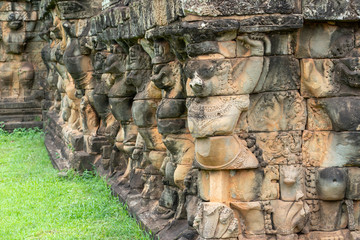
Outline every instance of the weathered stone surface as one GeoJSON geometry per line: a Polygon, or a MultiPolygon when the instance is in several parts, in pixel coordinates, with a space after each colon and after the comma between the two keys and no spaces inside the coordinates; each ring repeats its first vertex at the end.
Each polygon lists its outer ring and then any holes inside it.
{"type": "Polygon", "coordinates": [[[347,179],[348,183],[346,191],[346,197],[347,199],[360,200],[359,182],[360,176],[360,170],[357,168],[349,167],[351,168],[347,168],[348,172],[348,177],[347,179]]]}
{"type": "Polygon", "coordinates": [[[215,16],[238,15],[246,15],[261,14],[268,13],[266,14],[277,13],[295,13],[297,5],[295,0],[283,0],[279,1],[269,0],[265,0],[257,2],[248,1],[244,1],[240,3],[234,0],[226,1],[226,2],[215,0],[217,1],[210,1],[188,0],[183,0],[183,9],[186,14],[192,14],[202,16],[215,16]]]}
{"type": "Polygon", "coordinates": [[[333,25],[322,23],[324,24],[310,24],[298,31],[298,35],[297,48],[296,46],[295,56],[299,58],[324,58],[343,57],[347,55],[354,47],[354,29],[345,27],[340,27],[333,25]]]}
{"type": "Polygon", "coordinates": [[[259,202],[232,202],[231,207],[238,213],[241,220],[241,232],[245,232],[247,234],[256,235],[260,235],[265,233],[265,226],[264,213],[262,209],[262,204],[259,202]]]}
{"type": "Polygon", "coordinates": [[[324,130],[347,131],[354,131],[359,130],[360,122],[360,115],[356,113],[358,113],[360,109],[358,104],[360,99],[355,97],[339,97],[335,98],[313,99],[308,99],[308,109],[309,113],[308,118],[308,130],[324,130]]]}
{"type": "Polygon", "coordinates": [[[310,211],[310,219],[309,226],[310,230],[317,231],[317,230],[324,231],[333,231],[346,228],[348,222],[348,218],[346,206],[342,201],[330,201],[310,200],[305,202],[309,205],[310,211]]]}
{"type": "Polygon", "coordinates": [[[269,166],[263,170],[233,170],[229,172],[227,171],[201,171],[198,181],[199,194],[202,199],[206,201],[219,201],[227,199],[231,199],[231,201],[247,201],[262,200],[277,199],[279,195],[279,185],[277,182],[279,179],[279,172],[277,167],[273,166],[269,166]],[[224,190],[224,185],[219,185],[219,181],[226,182],[227,186],[224,190]]]}
{"type": "Polygon", "coordinates": [[[302,75],[301,73],[301,92],[304,97],[324,97],[354,95],[359,95],[359,89],[358,82],[359,74],[357,70],[359,58],[345,58],[337,60],[325,59],[303,59],[301,62],[302,75]]]}
{"type": "Polygon", "coordinates": [[[317,1],[305,0],[302,7],[304,18],[310,20],[360,20],[360,14],[359,12],[360,6],[358,2],[354,0],[346,1],[322,1],[324,0],[317,1]]]}
{"type": "Polygon", "coordinates": [[[188,125],[191,135],[196,138],[200,137],[201,138],[216,135],[228,135],[232,134],[242,111],[246,110],[249,105],[249,99],[248,95],[243,95],[239,96],[223,96],[219,97],[197,98],[187,98],[188,116],[188,125]]]}
{"type": "Polygon", "coordinates": [[[302,15],[294,14],[290,15],[278,15],[258,16],[254,16],[241,20],[240,23],[239,32],[266,32],[286,30],[294,30],[303,27],[303,19],[302,15]]]}
{"type": "Polygon", "coordinates": [[[248,112],[249,130],[254,131],[268,131],[291,130],[304,130],[305,128],[307,112],[304,99],[295,91],[290,91],[286,92],[282,92],[266,93],[251,95],[250,100],[250,106],[248,112]]]}
{"type": "Polygon", "coordinates": [[[289,55],[294,54],[295,46],[295,44],[296,32],[290,34],[285,32],[268,32],[267,35],[269,39],[271,44],[271,48],[270,53],[267,53],[267,55],[289,55]]]}
{"type": "Polygon", "coordinates": [[[298,235],[296,234],[289,234],[285,235],[277,234],[276,237],[277,240],[298,240],[298,235]]]}
{"type": "Polygon", "coordinates": [[[260,199],[265,200],[267,200],[278,199],[280,194],[279,193],[280,188],[279,185],[279,181],[280,177],[279,168],[276,166],[267,166],[264,170],[264,176],[261,188],[261,195],[260,199]]]}
{"type": "Polygon", "coordinates": [[[356,240],[360,239],[360,235],[359,231],[351,231],[350,234],[350,239],[355,240],[356,240]]]}
{"type": "Polygon", "coordinates": [[[225,205],[220,203],[200,203],[194,222],[194,228],[205,238],[236,238],[238,235],[238,222],[234,215],[233,211],[225,205]]]}
{"type": "MultiPolygon", "coordinates": [[[[359,201],[355,201],[347,200],[346,202],[348,210],[349,216],[349,229],[359,231],[360,225],[359,219],[360,215],[360,203],[359,201]]],[[[356,237],[355,239],[357,239],[356,237]]]]}
{"type": "Polygon", "coordinates": [[[318,171],[316,184],[317,194],[318,198],[322,200],[329,200],[331,201],[340,200],[344,199],[347,182],[347,175],[346,171],[340,168],[326,168],[324,169],[319,169],[318,171]]]}
{"type": "Polygon", "coordinates": [[[267,58],[265,57],[264,61],[265,61],[264,65],[267,65],[268,70],[262,73],[262,75],[257,84],[254,90],[255,93],[260,92],[275,91],[294,90],[300,88],[300,69],[298,60],[293,58],[287,57],[282,57],[278,56],[276,57],[271,57],[267,58]],[[284,66],[288,66],[285,69],[284,66]]]}
{"type": "Polygon", "coordinates": [[[200,198],[205,201],[219,202],[223,202],[227,199],[229,199],[229,190],[228,192],[229,184],[229,178],[230,176],[228,171],[200,171],[199,174],[197,181],[197,185],[199,193],[200,198]],[[224,184],[226,184],[227,188],[223,188],[224,184]]]}
{"type": "Polygon", "coordinates": [[[279,172],[276,167],[270,166],[263,171],[251,170],[245,170],[230,172],[230,194],[232,201],[251,201],[261,199],[265,200],[274,199],[278,198],[279,192],[279,185],[275,182],[279,180],[279,172]]]}
{"type": "MultiPolygon", "coordinates": [[[[258,198],[259,198],[261,187],[262,180],[263,176],[262,176],[261,172],[254,170],[247,170],[243,171],[239,171],[232,173],[230,173],[230,190],[231,198],[235,201],[252,201],[258,198]]],[[[211,185],[210,188],[211,190],[211,185]]]]}
{"type": "Polygon", "coordinates": [[[254,70],[268,67],[264,63],[264,58],[260,57],[253,57],[231,61],[229,60],[209,60],[189,62],[186,68],[186,72],[188,77],[187,84],[187,91],[190,96],[210,96],[248,94],[253,92],[261,76],[261,71],[256,71],[254,70]]]}
{"type": "Polygon", "coordinates": [[[300,131],[288,131],[284,132],[274,132],[264,133],[266,132],[259,133],[255,133],[257,143],[262,150],[264,159],[267,163],[272,164],[297,164],[301,163],[302,159],[301,147],[302,141],[302,136],[300,131]]]}
{"type": "Polygon", "coordinates": [[[257,168],[259,164],[257,159],[255,155],[241,142],[237,136],[218,136],[214,137],[204,138],[199,138],[195,140],[195,155],[196,163],[203,169],[248,169],[257,168]],[[213,146],[217,146],[216,148],[213,146]]]}
{"type": "Polygon", "coordinates": [[[281,199],[285,201],[297,201],[305,198],[305,184],[304,186],[305,179],[304,172],[302,167],[298,165],[282,165],[284,166],[280,166],[280,187],[281,199]]]}
{"type": "Polygon", "coordinates": [[[359,166],[359,153],[357,147],[359,143],[359,136],[358,132],[339,132],[317,131],[304,131],[303,138],[303,164],[306,166],[329,167],[336,166],[359,166]]]}
{"type": "Polygon", "coordinates": [[[223,56],[225,58],[231,58],[235,57],[236,51],[236,46],[235,41],[215,42],[217,41],[207,41],[209,42],[204,42],[191,44],[187,45],[187,51],[189,54],[189,56],[205,55],[210,54],[219,54],[223,56]]]}
{"type": "Polygon", "coordinates": [[[354,239],[352,238],[351,238],[351,234],[349,230],[339,230],[337,231],[333,231],[329,232],[319,231],[310,232],[310,233],[304,235],[300,235],[298,239],[301,240],[323,239],[334,239],[332,238],[339,239],[354,239]]]}
{"type": "Polygon", "coordinates": [[[38,39],[34,39],[35,33],[33,32],[38,21],[38,11],[37,6],[38,2],[27,2],[23,1],[19,2],[2,1],[0,8],[0,49],[1,54],[0,73],[0,122],[6,122],[4,126],[6,130],[11,131],[16,128],[25,128],[42,127],[41,102],[45,97],[44,90],[45,86],[42,73],[46,70],[40,56],[40,51],[44,44],[38,39]]]}
{"type": "Polygon", "coordinates": [[[307,221],[308,216],[309,212],[309,208],[306,203],[301,201],[297,202],[287,202],[279,200],[271,200],[271,206],[274,212],[272,220],[273,220],[273,224],[277,234],[282,234],[286,235],[287,234],[298,233],[304,228],[307,221]]]}

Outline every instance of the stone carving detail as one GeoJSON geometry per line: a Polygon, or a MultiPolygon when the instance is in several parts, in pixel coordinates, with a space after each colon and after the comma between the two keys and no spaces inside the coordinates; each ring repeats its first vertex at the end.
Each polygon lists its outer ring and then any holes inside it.
{"type": "Polygon", "coordinates": [[[359,196],[360,192],[359,193],[359,189],[360,191],[358,181],[359,177],[359,169],[357,168],[348,168],[348,185],[346,191],[346,198],[348,199],[359,200],[360,197],[359,196]]]}
{"type": "Polygon", "coordinates": [[[306,198],[309,199],[315,199],[317,198],[316,183],[316,169],[314,168],[307,168],[305,171],[305,180],[306,194],[306,198]]]}
{"type": "Polygon", "coordinates": [[[43,80],[46,70],[41,60],[41,54],[38,50],[43,47],[43,41],[34,37],[38,34],[40,23],[38,22],[37,5],[34,1],[2,1],[0,19],[0,122],[5,122],[5,129],[10,131],[15,128],[24,127],[42,127],[41,101],[44,99],[44,85],[43,80]]]}
{"type": "MultiPolygon", "coordinates": [[[[3,54],[8,58],[7,62],[2,63],[0,69],[0,83],[2,87],[0,93],[0,98],[18,98],[23,99],[30,96],[34,81],[35,74],[33,64],[27,60],[25,56],[19,55],[24,52],[27,44],[31,38],[31,36],[26,28],[28,27],[25,23],[27,12],[16,12],[13,10],[8,13],[7,22],[3,24],[1,40],[4,50],[3,54]]],[[[29,31],[32,31],[31,27],[29,31]]]]}
{"type": "Polygon", "coordinates": [[[199,207],[194,222],[194,228],[206,239],[210,238],[213,239],[227,239],[232,238],[236,239],[238,235],[238,222],[234,215],[233,210],[223,204],[217,203],[203,203],[198,205],[199,207]]]}
{"type": "Polygon", "coordinates": [[[297,130],[305,130],[306,116],[307,114],[304,100],[296,91],[288,91],[290,92],[268,93],[253,95],[251,99],[251,104],[248,112],[249,126],[250,130],[257,131],[297,130]],[[278,116],[282,116],[281,120],[278,116]]]}
{"type": "Polygon", "coordinates": [[[270,164],[297,164],[301,163],[302,158],[301,149],[301,136],[300,132],[290,131],[288,132],[281,132],[277,133],[273,132],[269,133],[257,133],[255,134],[257,142],[260,147],[263,151],[263,156],[265,161],[270,164]]]}
{"type": "Polygon", "coordinates": [[[341,201],[327,201],[314,200],[310,201],[307,201],[310,207],[310,227],[309,225],[310,230],[331,231],[342,229],[346,227],[348,223],[348,218],[346,205],[341,201]]]}
{"type": "Polygon", "coordinates": [[[357,69],[358,63],[357,65],[358,58],[344,58],[340,60],[322,59],[303,59],[301,63],[302,67],[302,86],[301,90],[303,95],[306,97],[330,97],[335,96],[358,95],[359,91],[358,84],[359,73],[357,69]]]}
{"type": "Polygon", "coordinates": [[[195,62],[191,61],[187,63],[186,72],[188,79],[187,83],[189,96],[195,96],[187,99],[188,115],[188,122],[190,132],[195,139],[195,154],[198,165],[205,169],[237,169],[256,168],[258,165],[258,161],[248,148],[241,143],[239,137],[233,134],[241,114],[248,109],[249,103],[249,96],[237,94],[247,94],[253,91],[259,80],[268,70],[268,61],[262,56],[270,49],[268,37],[261,35],[244,35],[238,39],[246,45],[250,55],[260,56],[258,57],[250,57],[239,63],[219,60],[199,60],[195,62]],[[261,68],[262,71],[255,72],[250,69],[261,68]],[[215,144],[219,147],[214,148],[215,144]]]}
{"type": "Polygon", "coordinates": [[[232,202],[231,204],[238,212],[240,216],[242,226],[245,233],[250,235],[253,234],[260,235],[265,233],[270,234],[291,234],[300,232],[305,226],[309,212],[309,208],[306,203],[301,202],[286,202],[279,200],[271,200],[273,201],[255,202],[232,202]]]}
{"type": "Polygon", "coordinates": [[[310,24],[298,31],[298,40],[295,55],[300,58],[322,58],[345,57],[353,49],[354,45],[354,31],[352,28],[342,27],[326,24],[310,24]]]}
{"type": "Polygon", "coordinates": [[[290,165],[286,166],[281,166],[280,169],[280,181],[281,195],[281,199],[287,201],[297,201],[303,198],[304,198],[305,194],[304,189],[304,182],[303,169],[299,166],[293,165],[290,165]]]}
{"type": "Polygon", "coordinates": [[[306,203],[301,201],[297,202],[286,202],[279,200],[274,200],[270,202],[273,209],[273,224],[275,229],[278,234],[284,234],[282,235],[296,233],[300,232],[304,228],[307,221],[308,216],[309,212],[309,208],[306,203]]]}

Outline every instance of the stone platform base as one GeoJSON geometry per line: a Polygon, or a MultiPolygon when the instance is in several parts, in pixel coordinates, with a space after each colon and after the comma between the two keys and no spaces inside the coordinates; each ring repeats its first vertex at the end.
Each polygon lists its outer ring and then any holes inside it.
{"type": "Polygon", "coordinates": [[[14,102],[0,101],[0,122],[4,122],[4,129],[10,132],[17,128],[33,128],[35,127],[42,128],[43,124],[42,119],[42,112],[41,103],[37,101],[18,102],[14,102]]]}

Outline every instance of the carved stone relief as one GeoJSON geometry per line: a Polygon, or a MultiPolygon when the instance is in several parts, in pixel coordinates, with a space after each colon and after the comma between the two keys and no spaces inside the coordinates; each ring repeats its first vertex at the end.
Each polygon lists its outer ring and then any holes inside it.
{"type": "Polygon", "coordinates": [[[204,238],[221,239],[236,239],[238,234],[238,222],[234,215],[233,210],[223,204],[219,203],[203,203],[198,206],[197,214],[194,221],[194,227],[204,238]]]}
{"type": "Polygon", "coordinates": [[[305,128],[307,112],[304,99],[301,97],[297,91],[289,91],[287,92],[266,93],[260,94],[252,95],[251,102],[248,113],[249,129],[253,131],[275,131],[304,130],[305,128]]]}
{"type": "MultiPolygon", "coordinates": [[[[100,173],[106,176],[122,200],[128,202],[130,211],[149,229],[162,239],[267,239],[350,239],[357,236],[359,229],[359,199],[357,187],[359,159],[359,79],[360,36],[357,21],[359,14],[355,1],[324,4],[326,1],[269,0],[257,1],[200,1],[196,0],[146,1],[141,0],[67,1],[42,0],[39,8],[43,26],[41,38],[45,40],[41,53],[47,72],[46,78],[48,95],[44,114],[49,123],[46,127],[49,147],[51,141],[61,148],[61,159],[69,166],[81,170],[94,164],[100,173]]],[[[34,14],[20,15],[7,5],[3,8],[15,14],[3,17],[0,3],[0,17],[3,43],[0,49],[4,56],[0,56],[0,98],[24,98],[36,95],[38,67],[20,54],[25,51],[33,36],[30,22],[35,20],[34,14]]]]}

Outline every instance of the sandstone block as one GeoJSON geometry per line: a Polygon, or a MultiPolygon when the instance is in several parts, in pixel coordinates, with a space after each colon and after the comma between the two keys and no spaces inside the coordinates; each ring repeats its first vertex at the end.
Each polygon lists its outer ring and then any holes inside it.
{"type": "Polygon", "coordinates": [[[309,206],[310,210],[309,229],[312,231],[334,231],[346,228],[348,222],[348,218],[346,206],[343,201],[330,201],[310,200],[305,201],[309,206]]]}
{"type": "Polygon", "coordinates": [[[273,216],[272,221],[277,234],[281,234],[285,235],[288,234],[292,234],[300,232],[305,226],[307,222],[309,212],[309,208],[306,203],[301,201],[297,202],[287,202],[279,200],[271,200],[271,207],[273,210],[273,216]]]}
{"type": "Polygon", "coordinates": [[[341,21],[356,20],[360,20],[360,14],[358,10],[360,9],[360,3],[355,0],[345,1],[347,0],[335,1],[326,1],[322,0],[318,1],[305,0],[302,7],[304,18],[310,20],[328,20],[326,21],[334,20],[341,21]]]}
{"type": "Polygon", "coordinates": [[[358,231],[351,231],[350,234],[350,239],[353,240],[359,240],[360,238],[360,232],[358,231]]]}
{"type": "Polygon", "coordinates": [[[310,232],[310,233],[303,235],[299,235],[299,236],[298,240],[306,240],[325,239],[351,239],[352,233],[350,233],[350,231],[346,229],[342,230],[334,231],[329,232],[319,231],[310,232]]]}
{"type": "Polygon", "coordinates": [[[262,182],[261,193],[261,197],[259,197],[263,200],[270,200],[279,198],[279,191],[280,187],[279,186],[279,178],[280,180],[279,168],[276,166],[268,166],[264,168],[264,177],[262,182]]]}
{"type": "Polygon", "coordinates": [[[162,141],[162,137],[157,128],[139,128],[138,131],[144,140],[145,144],[147,150],[152,150],[165,151],[166,149],[162,141]]]}
{"type": "Polygon", "coordinates": [[[213,238],[217,239],[221,238],[223,239],[230,238],[237,238],[239,233],[238,224],[238,220],[234,216],[234,212],[227,206],[223,204],[219,203],[200,203],[194,222],[194,228],[199,232],[200,236],[206,239],[213,238]]]}
{"type": "Polygon", "coordinates": [[[280,166],[280,187],[281,199],[285,201],[297,201],[301,199],[305,198],[305,188],[304,181],[305,181],[303,169],[301,166],[297,165],[284,165],[280,166]]]}
{"type": "Polygon", "coordinates": [[[183,0],[183,8],[184,12],[188,15],[211,16],[217,16],[240,15],[252,15],[256,14],[273,13],[294,13],[296,9],[296,4],[294,0],[280,0],[282,1],[267,0],[259,2],[253,2],[248,0],[241,2],[240,5],[238,1],[232,0],[224,2],[218,0],[212,1],[188,0],[183,0]]]}
{"type": "Polygon", "coordinates": [[[133,99],[131,98],[109,98],[110,109],[116,120],[125,122],[130,120],[132,117],[131,106],[132,108],[133,99]]]}
{"type": "Polygon", "coordinates": [[[176,210],[177,202],[179,201],[178,197],[179,198],[177,191],[175,189],[168,187],[170,186],[165,185],[164,187],[164,191],[162,192],[161,197],[159,201],[159,205],[169,209],[176,210]]]}
{"type": "Polygon", "coordinates": [[[152,127],[156,126],[157,123],[156,118],[156,112],[158,105],[158,101],[150,100],[137,100],[133,102],[132,107],[132,115],[135,123],[139,128],[152,127]]]}
{"type": "Polygon", "coordinates": [[[356,71],[359,60],[358,58],[344,58],[339,60],[323,59],[305,59],[301,60],[301,92],[304,97],[323,97],[357,95],[359,94],[359,83],[358,85],[359,74],[357,70],[356,71]]]}
{"type": "Polygon", "coordinates": [[[187,215],[187,219],[189,226],[193,226],[193,223],[195,218],[198,205],[200,203],[200,199],[198,197],[191,195],[187,195],[186,197],[186,201],[185,206],[187,215]]]}
{"type": "Polygon", "coordinates": [[[248,94],[254,90],[261,76],[261,71],[257,70],[267,67],[264,63],[264,58],[260,57],[248,57],[250,58],[245,58],[233,60],[206,60],[192,61],[188,63],[185,70],[188,78],[187,83],[187,90],[188,96],[211,96],[248,94]]]}
{"type": "Polygon", "coordinates": [[[303,138],[303,164],[306,166],[329,167],[336,166],[359,166],[359,156],[358,147],[360,139],[360,136],[358,132],[344,132],[312,131],[304,131],[303,138]]]}
{"type": "Polygon", "coordinates": [[[239,216],[241,220],[241,232],[251,235],[260,235],[265,233],[265,226],[264,213],[263,208],[261,202],[231,202],[230,206],[236,211],[239,216]]]}
{"type": "Polygon", "coordinates": [[[253,32],[266,32],[286,30],[292,30],[300,28],[303,26],[303,16],[300,14],[290,14],[288,15],[282,15],[252,16],[241,20],[240,23],[239,32],[243,33],[246,32],[248,33],[253,32]]]}
{"type": "Polygon", "coordinates": [[[305,129],[306,118],[307,114],[305,100],[301,97],[297,91],[284,92],[264,93],[251,95],[250,100],[250,106],[248,112],[249,131],[273,131],[286,130],[284,131],[293,130],[301,130],[305,129]]]}
{"type": "Polygon", "coordinates": [[[75,1],[70,1],[72,2],[65,1],[67,2],[60,2],[58,6],[60,10],[62,20],[63,19],[73,19],[86,18],[90,17],[94,15],[101,10],[101,3],[97,2],[96,2],[92,4],[86,2],[86,3],[81,4],[75,1]]]}
{"type": "Polygon", "coordinates": [[[319,169],[317,175],[316,185],[317,193],[318,198],[322,200],[331,201],[341,200],[345,197],[345,193],[347,182],[347,173],[344,169],[340,168],[335,168],[331,167],[329,168],[319,169]]]}
{"type": "Polygon", "coordinates": [[[296,234],[283,235],[277,234],[276,237],[277,240],[298,240],[298,235],[296,234]]]}
{"type": "Polygon", "coordinates": [[[348,172],[348,185],[346,191],[346,197],[347,199],[360,200],[360,170],[359,168],[349,167],[351,168],[347,168],[348,172]]]}
{"type": "Polygon", "coordinates": [[[279,190],[278,184],[273,182],[280,177],[278,171],[275,167],[270,167],[263,172],[256,170],[243,170],[233,171],[229,172],[230,176],[229,181],[230,179],[230,195],[232,201],[240,201],[244,202],[253,201],[259,199],[277,199],[279,190]]]}
{"type": "Polygon", "coordinates": [[[295,90],[300,88],[300,69],[298,60],[294,58],[285,56],[276,56],[272,57],[264,57],[264,64],[267,67],[262,69],[264,69],[262,75],[259,80],[256,87],[254,89],[254,93],[270,91],[274,91],[295,90]]]}
{"type": "Polygon", "coordinates": [[[349,216],[349,226],[348,226],[350,230],[354,230],[359,231],[360,229],[360,201],[353,201],[349,200],[346,202],[347,204],[349,216]]]}
{"type": "Polygon", "coordinates": [[[236,45],[235,41],[227,41],[221,42],[211,41],[207,41],[205,42],[189,44],[187,46],[187,51],[191,57],[195,56],[213,54],[219,54],[223,56],[225,58],[234,58],[236,55],[236,45]]]}
{"type": "Polygon", "coordinates": [[[354,32],[352,28],[342,27],[327,24],[311,24],[307,25],[298,32],[298,39],[295,54],[296,58],[324,58],[343,57],[347,55],[354,47],[354,32]]]}
{"type": "Polygon", "coordinates": [[[312,99],[308,99],[308,130],[324,130],[347,131],[355,131],[360,129],[360,114],[355,114],[360,111],[359,103],[360,99],[355,97],[338,97],[334,98],[312,99]]]}
{"type": "Polygon", "coordinates": [[[229,171],[224,170],[218,171],[204,171],[199,171],[197,182],[199,197],[205,201],[220,202],[227,202],[230,196],[229,193],[230,176],[229,171]]]}
{"type": "Polygon", "coordinates": [[[256,142],[259,146],[263,153],[262,155],[265,161],[270,164],[297,164],[301,163],[302,159],[301,147],[302,141],[302,136],[300,131],[287,131],[285,132],[265,132],[253,133],[256,137],[256,142]]]}
{"type": "Polygon", "coordinates": [[[196,162],[200,168],[205,169],[211,169],[215,170],[226,169],[248,169],[257,168],[259,164],[257,159],[255,155],[243,144],[237,136],[233,135],[234,136],[220,136],[205,138],[197,138],[195,141],[195,156],[196,162]]]}

